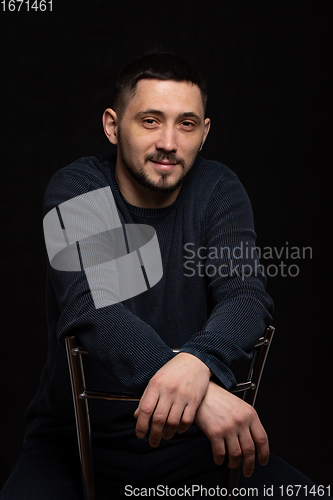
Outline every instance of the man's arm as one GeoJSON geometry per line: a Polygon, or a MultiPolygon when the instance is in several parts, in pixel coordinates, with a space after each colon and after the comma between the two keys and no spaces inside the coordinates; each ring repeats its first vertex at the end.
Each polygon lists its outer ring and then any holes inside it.
{"type": "Polygon", "coordinates": [[[107,193],[108,185],[102,174],[85,160],[81,160],[58,172],[51,180],[46,190],[44,205],[44,227],[49,257],[48,273],[51,293],[48,311],[52,316],[51,325],[57,325],[54,333],[62,343],[65,336],[76,334],[80,342],[90,353],[92,358],[99,362],[119,383],[118,390],[126,390],[134,395],[141,396],[150,379],[167,362],[173,358],[174,354],[153,328],[134,314],[122,304],[117,284],[123,285],[117,277],[118,270],[110,256],[112,245],[110,228],[118,214],[110,204],[110,198],[107,193]],[[92,260],[92,265],[85,266],[85,260],[92,260]],[[53,298],[53,291],[56,298],[57,306],[53,298]]]}
{"type": "Polygon", "coordinates": [[[235,385],[236,381],[232,371],[232,365],[249,360],[254,345],[272,319],[273,302],[265,290],[266,280],[259,262],[256,246],[256,241],[251,204],[247,195],[236,175],[232,173],[217,185],[203,222],[203,246],[206,250],[206,258],[202,261],[205,271],[204,276],[207,292],[207,304],[202,305],[211,310],[206,323],[199,332],[193,332],[192,336],[182,347],[181,351],[193,354],[207,364],[222,386],[229,390],[235,385]]]}

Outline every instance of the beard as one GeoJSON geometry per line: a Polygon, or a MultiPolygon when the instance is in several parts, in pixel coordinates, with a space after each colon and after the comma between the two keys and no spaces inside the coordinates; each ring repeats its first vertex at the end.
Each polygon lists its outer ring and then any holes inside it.
{"type": "Polygon", "coordinates": [[[182,168],[180,175],[171,183],[169,183],[169,173],[161,173],[158,181],[152,181],[143,169],[135,170],[131,164],[126,158],[123,145],[121,138],[120,129],[118,131],[118,141],[119,151],[123,164],[134,180],[135,180],[142,186],[151,191],[163,193],[171,193],[178,189],[182,185],[187,174],[190,169],[185,170],[185,164],[184,160],[176,156],[172,153],[166,153],[158,152],[154,154],[149,154],[144,157],[145,164],[149,161],[161,162],[166,161],[179,164],[182,168]]]}

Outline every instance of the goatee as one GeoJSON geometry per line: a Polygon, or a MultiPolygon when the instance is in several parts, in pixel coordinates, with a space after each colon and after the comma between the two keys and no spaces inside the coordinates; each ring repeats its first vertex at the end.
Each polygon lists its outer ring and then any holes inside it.
{"type": "Polygon", "coordinates": [[[165,173],[161,173],[158,181],[152,181],[143,169],[135,170],[126,159],[123,146],[120,135],[120,130],[118,130],[118,141],[119,151],[123,164],[132,177],[142,186],[150,190],[151,191],[163,193],[171,193],[178,189],[182,184],[187,174],[185,170],[185,164],[184,160],[176,156],[172,153],[167,154],[167,153],[158,152],[154,154],[145,155],[145,165],[149,161],[161,162],[166,161],[173,163],[178,164],[182,167],[182,171],[178,178],[171,184],[168,183],[169,174],[165,173]]]}

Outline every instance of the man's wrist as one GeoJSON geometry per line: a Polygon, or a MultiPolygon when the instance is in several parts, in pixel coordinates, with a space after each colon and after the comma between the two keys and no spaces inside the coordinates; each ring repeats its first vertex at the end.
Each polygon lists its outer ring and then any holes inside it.
{"type": "Polygon", "coordinates": [[[177,354],[177,358],[179,355],[180,357],[189,356],[196,359],[202,366],[202,368],[206,369],[207,373],[210,379],[213,375],[214,375],[210,368],[208,367],[206,363],[205,363],[198,357],[194,354],[189,353],[185,352],[180,352],[177,354]]]}

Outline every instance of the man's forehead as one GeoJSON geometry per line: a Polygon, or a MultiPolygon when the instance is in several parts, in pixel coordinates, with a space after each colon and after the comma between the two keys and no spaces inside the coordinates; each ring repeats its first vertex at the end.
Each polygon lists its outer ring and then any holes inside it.
{"type": "Polygon", "coordinates": [[[199,114],[203,114],[204,112],[200,88],[196,85],[186,81],[147,79],[142,79],[137,84],[135,93],[128,105],[129,111],[137,112],[146,109],[154,109],[166,112],[173,109],[179,113],[192,112],[199,114]]]}

